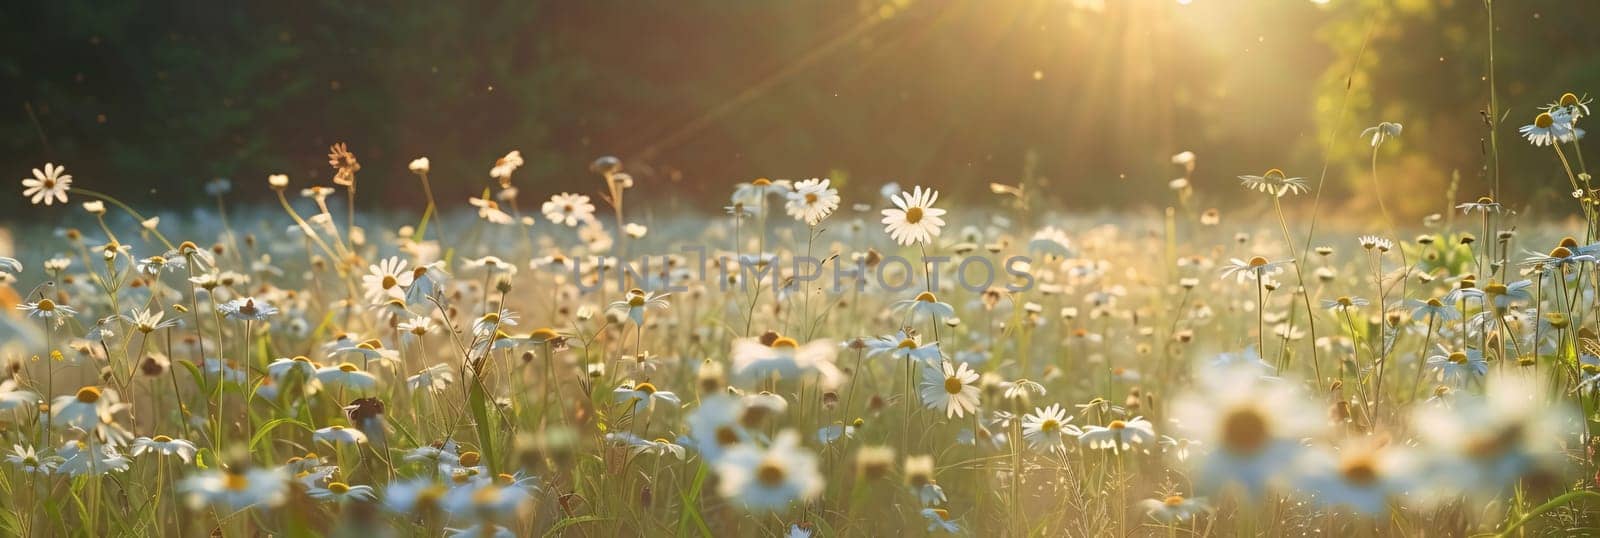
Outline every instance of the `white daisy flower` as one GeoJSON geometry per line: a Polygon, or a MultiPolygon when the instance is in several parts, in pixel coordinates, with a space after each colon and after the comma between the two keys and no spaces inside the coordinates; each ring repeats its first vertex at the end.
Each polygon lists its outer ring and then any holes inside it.
{"type": "Polygon", "coordinates": [[[1073,419],[1059,404],[1053,404],[1048,407],[1038,408],[1023,416],[1022,424],[1023,439],[1028,443],[1030,448],[1047,450],[1052,452],[1063,453],[1069,448],[1065,441],[1069,437],[1079,437],[1083,432],[1076,426],[1068,423],[1073,419]]]}
{"type": "Polygon", "coordinates": [[[212,470],[188,477],[180,483],[179,490],[185,493],[190,507],[197,510],[210,505],[231,512],[255,506],[274,507],[282,504],[287,498],[288,483],[287,476],[279,469],[252,468],[247,470],[230,469],[224,470],[212,470]]]}
{"type": "Polygon", "coordinates": [[[1126,451],[1137,445],[1145,446],[1156,439],[1152,424],[1140,416],[1127,420],[1114,420],[1105,426],[1087,426],[1079,437],[1082,443],[1093,449],[1108,449],[1119,452],[1126,451]]]}
{"type": "Polygon", "coordinates": [[[352,485],[342,482],[335,481],[329,483],[324,487],[312,487],[307,490],[307,495],[316,500],[340,503],[351,501],[364,501],[371,502],[376,500],[376,494],[371,486],[365,485],[352,485]]]}
{"type": "Polygon", "coordinates": [[[1175,422],[1193,438],[1214,449],[1199,457],[1197,481],[1202,489],[1215,489],[1229,483],[1241,484],[1253,496],[1259,497],[1269,484],[1284,478],[1282,472],[1290,468],[1302,451],[1301,439],[1316,436],[1325,425],[1324,413],[1304,402],[1290,384],[1262,378],[1256,368],[1238,368],[1225,371],[1205,370],[1200,371],[1198,392],[1180,396],[1172,406],[1175,422]]]}
{"type": "Polygon", "coordinates": [[[58,452],[63,459],[56,471],[70,476],[103,475],[113,472],[122,472],[129,468],[130,460],[117,452],[113,445],[81,441],[68,441],[58,452]]]}
{"type": "Polygon", "coordinates": [[[633,289],[628,292],[627,297],[623,300],[612,302],[607,310],[624,313],[637,325],[644,326],[644,313],[649,309],[664,310],[669,308],[669,302],[665,299],[671,294],[665,293],[645,292],[639,289],[633,289]]]}
{"type": "Polygon", "coordinates": [[[20,180],[24,187],[23,196],[30,198],[30,203],[37,205],[42,203],[48,207],[56,202],[67,203],[67,195],[73,177],[64,173],[64,167],[47,163],[43,170],[36,168],[32,170],[33,177],[20,180]]]}
{"type": "Polygon", "coordinates": [[[218,311],[230,319],[238,321],[262,321],[279,312],[277,308],[270,305],[253,297],[240,297],[227,302],[217,307],[218,311]]]}
{"type": "Polygon", "coordinates": [[[613,390],[617,403],[630,403],[634,405],[634,413],[640,413],[653,409],[658,401],[667,403],[675,407],[682,404],[677,395],[669,391],[662,391],[656,388],[651,382],[641,382],[636,384],[631,383],[625,383],[613,390]]]}
{"type": "Polygon", "coordinates": [[[794,191],[787,193],[786,211],[792,217],[811,226],[817,226],[839,207],[840,197],[837,191],[829,186],[831,180],[814,178],[794,183],[794,191]]]}
{"type": "Polygon", "coordinates": [[[829,340],[817,340],[802,344],[789,337],[778,337],[769,345],[764,345],[759,338],[744,338],[734,340],[731,356],[733,377],[742,384],[751,384],[777,375],[779,379],[793,380],[801,376],[819,375],[822,387],[837,387],[844,375],[834,363],[838,348],[837,344],[829,340]]]}
{"type": "Polygon", "coordinates": [[[177,456],[185,463],[189,463],[197,451],[197,447],[187,440],[175,439],[165,435],[157,435],[153,437],[140,437],[134,440],[130,451],[132,456],[137,457],[147,452],[155,453],[168,456],[177,456]]]}
{"type": "Polygon", "coordinates": [[[881,212],[883,216],[881,223],[885,225],[885,229],[894,241],[903,246],[921,243],[926,244],[939,235],[945,223],[941,217],[947,211],[931,206],[937,201],[938,195],[937,191],[916,186],[912,192],[901,192],[898,197],[890,198],[896,208],[885,209],[881,212]]]}
{"type": "Polygon", "coordinates": [[[369,302],[378,303],[388,299],[405,299],[405,287],[410,286],[414,278],[414,273],[408,269],[408,263],[398,257],[391,257],[370,266],[368,274],[362,276],[362,283],[366,293],[366,297],[369,302]]]}
{"type": "Polygon", "coordinates": [[[740,444],[728,449],[714,465],[718,478],[718,490],[722,496],[754,513],[785,512],[793,502],[807,502],[821,494],[824,485],[815,454],[801,447],[799,435],[791,430],[784,430],[777,435],[772,445],[764,450],[749,444],[740,444]]]}
{"type": "Polygon", "coordinates": [[[84,386],[72,395],[57,396],[52,402],[50,409],[52,413],[51,422],[55,428],[75,428],[90,431],[103,422],[111,422],[113,415],[129,405],[119,402],[118,393],[114,389],[91,386],[84,386]]]}
{"type": "Polygon", "coordinates": [[[377,378],[371,374],[363,371],[355,364],[347,362],[337,365],[318,368],[315,375],[316,379],[327,388],[334,390],[342,388],[363,392],[371,390],[377,383],[377,378]]]}
{"type": "Polygon", "coordinates": [[[931,365],[924,368],[920,393],[926,407],[937,410],[944,409],[948,417],[964,417],[966,413],[975,412],[978,404],[980,391],[976,384],[980,376],[964,363],[954,365],[948,361],[943,361],[938,368],[931,365]]]}
{"type": "Polygon", "coordinates": [[[16,308],[26,313],[31,317],[42,319],[57,327],[63,325],[67,319],[77,313],[75,309],[63,304],[58,304],[50,299],[42,298],[37,301],[20,304],[16,308]]]}
{"type": "Polygon", "coordinates": [[[54,471],[60,463],[60,458],[53,456],[40,456],[33,447],[13,444],[12,452],[5,456],[6,461],[17,467],[24,472],[30,474],[48,474],[54,471]]]}
{"type": "Polygon", "coordinates": [[[595,207],[588,196],[584,195],[568,193],[562,193],[554,196],[542,205],[541,210],[547,219],[554,223],[575,227],[594,218],[595,207]]]}
{"type": "Polygon", "coordinates": [[[440,393],[453,383],[454,377],[450,365],[439,363],[425,368],[417,373],[407,378],[407,388],[413,392],[425,389],[433,393],[440,393]]]}
{"type": "Polygon", "coordinates": [[[1186,522],[1201,513],[1209,512],[1211,509],[1204,499],[1199,498],[1193,499],[1186,498],[1180,495],[1175,494],[1159,499],[1145,499],[1138,504],[1144,509],[1147,515],[1161,523],[1169,525],[1186,522]]]}
{"type": "Polygon", "coordinates": [[[359,430],[338,425],[333,425],[315,430],[312,437],[313,441],[321,441],[335,446],[344,445],[355,445],[367,443],[367,435],[359,430]]]}

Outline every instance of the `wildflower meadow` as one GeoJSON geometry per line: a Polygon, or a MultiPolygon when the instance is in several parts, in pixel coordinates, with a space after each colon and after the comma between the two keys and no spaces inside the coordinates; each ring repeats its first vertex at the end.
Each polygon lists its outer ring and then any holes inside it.
{"type": "Polygon", "coordinates": [[[638,170],[634,156],[570,155],[589,171],[566,189],[533,179],[534,162],[513,149],[466,178],[436,173],[428,156],[365,158],[360,138],[306,146],[328,156],[320,179],[272,168],[205,183],[202,205],[174,209],[130,204],[146,181],[79,174],[71,158],[6,164],[27,212],[8,227],[13,251],[0,258],[0,534],[11,536],[1575,536],[1600,533],[1596,416],[1600,403],[1600,197],[1582,148],[1592,100],[1580,88],[1522,103],[1496,96],[1487,109],[1482,174],[1458,175],[1444,191],[1403,202],[1378,164],[1413,133],[1404,117],[1333,123],[1321,168],[1216,170],[1203,152],[1151,155],[1168,174],[1140,188],[1149,206],[1088,213],[1065,209],[1033,178],[987,181],[981,198],[938,176],[872,179],[773,174],[718,180],[707,208],[667,212],[651,202],[683,196],[677,184],[638,170]],[[1503,194],[1519,168],[1552,169],[1562,199],[1546,208],[1503,194]],[[1324,199],[1331,160],[1354,151],[1361,214],[1324,199]],[[394,188],[414,193],[415,206],[361,203],[394,188]],[[1536,151],[1537,161],[1500,160],[1509,146],[1536,151]],[[465,182],[473,196],[434,196],[465,182]]]}

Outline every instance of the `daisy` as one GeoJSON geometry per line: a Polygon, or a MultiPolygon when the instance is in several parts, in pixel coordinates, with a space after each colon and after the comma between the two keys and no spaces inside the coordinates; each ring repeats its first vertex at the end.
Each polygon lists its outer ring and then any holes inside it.
{"type": "Polygon", "coordinates": [[[1593,100],[1586,95],[1581,97],[1569,92],[1564,94],[1555,102],[1541,107],[1541,110],[1548,112],[1559,110],[1563,110],[1575,119],[1589,116],[1590,112],[1589,105],[1593,100]]]}
{"type": "Polygon", "coordinates": [[[64,167],[47,163],[43,170],[36,168],[32,170],[34,177],[20,180],[25,189],[23,195],[30,198],[30,203],[37,205],[42,202],[48,207],[58,201],[64,204],[68,201],[67,196],[73,176],[64,174],[64,167]]]}
{"type": "Polygon", "coordinates": [[[386,299],[405,299],[404,289],[411,284],[414,278],[414,273],[408,270],[408,263],[398,257],[391,257],[369,266],[369,273],[361,277],[368,301],[374,303],[381,302],[386,299]]]}
{"type": "Polygon", "coordinates": [[[54,426],[62,428],[76,428],[84,430],[93,429],[103,422],[110,422],[113,415],[129,405],[120,402],[117,393],[114,389],[89,386],[84,386],[72,395],[56,396],[50,407],[54,426]]]}
{"type": "Polygon", "coordinates": [[[58,304],[50,299],[42,298],[37,301],[20,304],[16,308],[25,312],[31,317],[42,319],[58,327],[64,324],[67,318],[76,314],[76,310],[64,304],[58,304]]]}
{"type": "Polygon", "coordinates": [[[1191,450],[1196,446],[1202,443],[1184,438],[1176,438],[1164,435],[1161,437],[1160,444],[1163,448],[1165,452],[1172,454],[1181,462],[1187,461],[1190,456],[1191,450]]]}
{"type": "Polygon", "coordinates": [[[1156,439],[1152,424],[1141,417],[1135,417],[1128,420],[1114,420],[1105,426],[1087,426],[1079,437],[1080,441],[1092,449],[1110,449],[1117,452],[1127,451],[1134,445],[1143,445],[1156,439]]]}
{"type": "Polygon", "coordinates": [[[302,379],[314,379],[318,366],[305,356],[297,356],[292,358],[278,358],[267,365],[267,373],[274,380],[281,383],[291,374],[299,374],[302,379]]]}
{"type": "Polygon", "coordinates": [[[593,214],[595,209],[588,196],[568,193],[563,193],[554,196],[542,205],[542,211],[547,218],[554,223],[575,227],[594,218],[593,214]]]}
{"type": "Polygon", "coordinates": [[[307,495],[316,500],[342,503],[354,500],[371,502],[376,500],[376,495],[372,487],[367,485],[350,485],[343,482],[329,482],[326,487],[312,487],[307,490],[307,495]]]}
{"type": "Polygon", "coordinates": [[[123,320],[133,326],[135,330],[145,334],[179,325],[179,320],[175,319],[169,320],[163,320],[165,312],[159,308],[153,313],[148,308],[136,310],[130,310],[128,315],[121,316],[123,320]]]}
{"type": "Polygon", "coordinates": [[[823,479],[818,470],[816,455],[801,447],[799,435],[791,430],[784,430],[777,435],[771,446],[764,450],[749,444],[739,444],[726,451],[714,465],[718,476],[718,490],[721,495],[755,513],[769,513],[786,511],[793,502],[807,502],[818,496],[823,490],[823,479]]]}
{"type": "Polygon", "coordinates": [[[1047,226],[1034,233],[1027,245],[1028,252],[1039,252],[1061,258],[1072,258],[1071,242],[1065,231],[1053,226],[1047,226]]]}
{"type": "Polygon", "coordinates": [[[41,457],[32,446],[13,445],[12,452],[5,456],[7,462],[30,474],[47,474],[54,472],[60,461],[60,457],[41,457]]]}
{"type": "Polygon", "coordinates": [[[963,417],[967,413],[976,411],[980,392],[976,384],[980,376],[964,363],[953,365],[948,361],[942,361],[941,368],[936,368],[930,365],[924,368],[920,392],[925,406],[931,409],[944,409],[948,417],[963,417]]]}
{"type": "Polygon", "coordinates": [[[1203,499],[1188,499],[1180,495],[1174,494],[1160,499],[1146,499],[1139,503],[1149,516],[1161,523],[1169,525],[1186,522],[1201,513],[1210,511],[1210,508],[1203,499]]]}
{"type": "Polygon", "coordinates": [[[428,367],[407,378],[407,388],[413,392],[425,389],[436,394],[442,392],[455,380],[450,365],[440,363],[428,367]]]}
{"type": "Polygon", "coordinates": [[[218,311],[230,319],[238,321],[262,321],[279,312],[277,308],[264,302],[259,302],[253,297],[242,297],[231,300],[217,307],[218,311]]]}
{"type": "Polygon", "coordinates": [[[789,215],[810,226],[816,226],[838,208],[841,199],[837,190],[830,187],[830,180],[813,178],[794,183],[794,191],[787,193],[786,211],[789,215]]]}
{"type": "Polygon", "coordinates": [[[1366,129],[1361,134],[1361,138],[1369,138],[1371,147],[1376,148],[1388,139],[1397,137],[1401,134],[1403,127],[1400,123],[1390,122],[1381,122],[1377,125],[1366,129]]]}
{"type": "Polygon", "coordinates": [[[503,185],[508,182],[514,172],[519,168],[524,165],[525,161],[521,155],[519,150],[513,150],[500,159],[497,159],[490,172],[490,176],[501,181],[503,185]]]}
{"type": "Polygon", "coordinates": [[[71,476],[104,475],[109,473],[127,471],[131,460],[117,452],[113,445],[80,441],[69,441],[58,452],[63,460],[57,468],[58,472],[71,476]]]}
{"type": "Polygon", "coordinates": [[[617,403],[631,403],[634,407],[634,413],[640,413],[653,409],[658,401],[666,402],[675,407],[681,404],[680,399],[672,392],[659,390],[650,382],[641,382],[636,384],[631,383],[625,383],[613,390],[617,403]]]}
{"type": "Polygon", "coordinates": [[[1419,321],[1431,318],[1436,321],[1453,321],[1461,318],[1461,314],[1457,309],[1437,298],[1430,298],[1426,300],[1414,299],[1408,299],[1404,304],[1412,309],[1412,320],[1419,321]]]}
{"type": "Polygon", "coordinates": [[[748,182],[737,184],[730,200],[735,207],[743,207],[755,214],[765,211],[766,197],[774,194],[782,196],[793,191],[790,180],[770,180],[766,178],[758,178],[748,182]]]}
{"type": "Polygon", "coordinates": [[[1272,195],[1279,198],[1291,194],[1301,194],[1309,191],[1310,185],[1305,179],[1298,177],[1291,178],[1286,176],[1283,171],[1273,168],[1261,175],[1242,175],[1238,177],[1243,185],[1247,188],[1272,195]]]}
{"type": "Polygon", "coordinates": [[[359,430],[338,425],[333,425],[313,431],[313,441],[321,441],[335,446],[344,445],[359,445],[367,442],[367,435],[359,430]]]}
{"type": "Polygon", "coordinates": [[[664,310],[669,309],[669,304],[666,298],[671,294],[665,293],[645,292],[637,288],[629,291],[626,299],[610,303],[609,311],[625,313],[636,325],[642,326],[644,322],[644,313],[649,309],[664,310]]]}
{"type": "Polygon", "coordinates": [[[0,383],[0,412],[6,412],[33,406],[40,401],[39,395],[33,392],[19,389],[19,383],[14,379],[7,379],[0,383]]]}
{"type": "Polygon", "coordinates": [[[1270,261],[1260,255],[1247,260],[1233,258],[1221,269],[1221,277],[1225,279],[1231,277],[1235,278],[1237,282],[1243,283],[1249,280],[1261,281],[1268,276],[1283,273],[1283,265],[1291,262],[1291,260],[1270,261]]]}
{"type": "Polygon", "coordinates": [[[1300,439],[1314,436],[1325,423],[1321,418],[1323,413],[1303,402],[1292,385],[1261,378],[1253,368],[1218,371],[1203,370],[1200,374],[1198,392],[1183,395],[1174,402],[1173,413],[1176,424],[1193,438],[1215,449],[1199,458],[1197,478],[1202,489],[1215,489],[1227,484],[1240,484],[1250,495],[1259,497],[1270,483],[1281,478],[1280,470],[1289,469],[1302,450],[1300,439]]]}
{"type": "Polygon", "coordinates": [[[739,444],[754,441],[755,435],[743,425],[748,415],[746,405],[741,399],[726,395],[718,394],[702,400],[699,406],[689,413],[685,420],[689,428],[693,446],[707,461],[716,461],[722,452],[739,444]]]}
{"type": "Polygon", "coordinates": [[[364,372],[354,364],[346,362],[338,365],[316,368],[315,378],[323,385],[336,390],[342,388],[346,388],[360,392],[371,390],[377,384],[377,378],[371,374],[364,372]]]}
{"type": "Polygon", "coordinates": [[[868,357],[874,357],[885,354],[894,359],[906,359],[931,360],[939,357],[940,353],[937,342],[920,344],[920,338],[915,335],[908,335],[903,329],[893,337],[879,337],[864,341],[868,357]]]}
{"type": "Polygon", "coordinates": [[[1486,360],[1480,351],[1472,349],[1447,353],[1443,347],[1438,347],[1438,353],[1427,358],[1426,364],[1437,372],[1437,378],[1454,384],[1458,387],[1463,387],[1470,381],[1480,379],[1487,374],[1488,368],[1486,360]]]}
{"type": "Polygon", "coordinates": [[[744,338],[733,340],[731,357],[733,378],[746,385],[768,379],[775,375],[780,379],[796,379],[802,375],[817,375],[824,387],[835,387],[842,380],[843,374],[834,363],[838,348],[837,344],[829,340],[817,340],[802,344],[790,337],[776,337],[767,345],[757,338],[744,338]]]}
{"type": "Polygon", "coordinates": [[[487,198],[487,188],[485,191],[485,197],[469,197],[469,204],[474,207],[478,208],[478,217],[492,224],[505,225],[514,223],[515,219],[511,215],[500,209],[499,204],[495,201],[487,198]]]}
{"type": "Polygon", "coordinates": [[[1546,112],[1542,112],[1536,116],[1533,123],[1519,128],[1519,132],[1531,143],[1536,146],[1548,146],[1561,142],[1565,142],[1582,137],[1584,130],[1574,127],[1574,118],[1566,109],[1556,109],[1546,112]]]}
{"type": "Polygon", "coordinates": [[[645,440],[641,439],[632,444],[632,453],[636,455],[643,454],[652,454],[658,457],[672,456],[679,460],[683,460],[686,454],[684,447],[665,439],[645,440]]]}
{"type": "Polygon", "coordinates": [[[1560,440],[1572,440],[1574,428],[1581,427],[1581,420],[1576,412],[1565,405],[1546,403],[1547,390],[1534,377],[1508,376],[1485,378],[1486,394],[1479,396],[1460,393],[1449,406],[1422,406],[1417,409],[1413,421],[1426,454],[1436,470],[1434,478],[1441,496],[1463,492],[1476,499],[1497,498],[1520,479],[1542,469],[1558,469],[1565,458],[1560,440]]]}
{"type": "Polygon", "coordinates": [[[153,437],[139,437],[132,442],[131,456],[137,457],[147,452],[156,453],[168,456],[177,456],[185,463],[189,463],[197,451],[197,447],[190,442],[185,440],[172,438],[165,435],[157,435],[153,437]]]}
{"type": "Polygon", "coordinates": [[[920,513],[928,522],[927,532],[933,532],[940,531],[951,534],[960,534],[962,531],[961,527],[950,519],[947,510],[940,508],[923,508],[920,513]]]}
{"type": "Polygon", "coordinates": [[[947,212],[943,209],[931,207],[938,197],[938,192],[931,189],[925,190],[917,185],[912,192],[901,192],[898,197],[890,197],[896,208],[885,209],[881,212],[883,216],[881,223],[885,225],[885,230],[895,242],[903,246],[908,246],[917,243],[927,243],[940,234],[941,228],[946,224],[941,217],[947,212]]]}
{"type": "Polygon", "coordinates": [[[242,470],[231,469],[213,470],[190,476],[181,482],[179,489],[186,493],[189,506],[197,510],[208,506],[214,506],[228,512],[236,511],[258,505],[272,507],[282,504],[287,499],[288,481],[282,470],[257,468],[242,470]]]}
{"type": "Polygon", "coordinates": [[[1329,299],[1323,299],[1321,303],[1322,307],[1337,313],[1347,313],[1351,311],[1370,304],[1368,301],[1360,297],[1340,296],[1340,297],[1329,299]]]}
{"type": "Polygon", "coordinates": [[[933,316],[938,319],[949,319],[955,316],[954,308],[950,304],[939,301],[936,295],[925,290],[912,299],[895,302],[892,307],[896,312],[904,314],[908,313],[914,316],[914,319],[921,319],[927,316],[933,316]]]}
{"type": "Polygon", "coordinates": [[[1022,424],[1023,439],[1028,442],[1030,448],[1047,450],[1058,453],[1065,452],[1068,447],[1065,443],[1067,436],[1078,437],[1083,433],[1078,427],[1070,424],[1071,418],[1059,404],[1053,404],[1049,407],[1038,408],[1023,417],[1022,424]]]}
{"type": "Polygon", "coordinates": [[[1328,450],[1312,450],[1295,465],[1302,473],[1296,480],[1298,488],[1309,492],[1316,503],[1330,507],[1349,507],[1364,515],[1377,516],[1386,513],[1390,503],[1411,489],[1417,476],[1415,461],[1407,450],[1401,447],[1374,446],[1348,446],[1338,453],[1328,450]]]}

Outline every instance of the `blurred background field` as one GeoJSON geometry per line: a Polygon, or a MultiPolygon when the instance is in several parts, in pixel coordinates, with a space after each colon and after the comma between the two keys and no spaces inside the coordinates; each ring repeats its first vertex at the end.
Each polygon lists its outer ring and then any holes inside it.
{"type": "MultiPolygon", "coordinates": [[[[73,173],[148,209],[211,205],[200,186],[218,176],[253,185],[278,171],[306,183],[329,183],[326,147],[343,140],[362,158],[363,207],[422,206],[420,192],[404,165],[414,156],[429,155],[444,206],[482,191],[492,160],[518,148],[528,161],[519,182],[536,197],[567,190],[593,194],[595,183],[585,167],[594,156],[614,153],[650,190],[655,208],[716,210],[730,184],[756,177],[832,177],[850,200],[872,195],[883,181],[934,182],[952,195],[986,194],[988,181],[1033,181],[1056,207],[1074,210],[1158,208],[1172,201],[1164,185],[1179,174],[1166,158],[1185,149],[1200,156],[1194,181],[1205,206],[1238,204],[1233,177],[1275,167],[1315,179],[1329,157],[1327,201],[1343,216],[1371,215],[1373,198],[1351,195],[1367,185],[1368,148],[1356,134],[1379,121],[1402,122],[1406,133],[1383,147],[1379,165],[1391,209],[1409,218],[1439,211],[1445,187],[1458,176],[1462,199],[1485,193],[1490,20],[1480,0],[1188,0],[817,0],[782,2],[596,0],[580,2],[403,2],[381,6],[325,1],[262,4],[177,2],[112,4],[80,1],[7,3],[0,13],[0,159],[17,179],[42,162],[71,163],[73,173]],[[1348,109],[1340,120],[1349,76],[1348,109]]],[[[1530,0],[1496,3],[1494,57],[1502,123],[1503,199],[1525,212],[1559,204],[1568,189],[1557,160],[1516,138],[1515,128],[1561,92],[1600,88],[1600,34],[1590,31],[1600,4],[1585,1],[1530,0]]],[[[0,221],[26,221],[34,212],[18,197],[5,197],[0,221]]],[[[268,190],[244,187],[232,196],[266,200],[268,190]]]]}

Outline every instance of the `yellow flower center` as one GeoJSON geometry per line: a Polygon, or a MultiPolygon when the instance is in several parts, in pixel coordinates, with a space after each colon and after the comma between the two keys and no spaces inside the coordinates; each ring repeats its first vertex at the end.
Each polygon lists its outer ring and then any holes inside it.
{"type": "Polygon", "coordinates": [[[1060,422],[1052,418],[1050,419],[1045,419],[1040,425],[1040,431],[1043,433],[1056,433],[1060,431],[1061,427],[1060,422]]]}
{"type": "Polygon", "coordinates": [[[1122,430],[1126,428],[1126,423],[1121,420],[1113,420],[1107,427],[1112,430],[1122,430]]]}
{"type": "Polygon", "coordinates": [[[396,278],[390,275],[384,275],[381,281],[381,287],[386,290],[390,289],[398,285],[396,278]]]}
{"type": "Polygon", "coordinates": [[[814,204],[818,202],[818,196],[814,193],[808,193],[804,195],[804,199],[805,203],[809,205],[814,204]]]}
{"type": "Polygon", "coordinates": [[[1464,364],[1468,361],[1468,357],[1466,353],[1457,351],[1459,352],[1452,352],[1448,357],[1448,361],[1455,364],[1464,364]]]}
{"type": "Polygon", "coordinates": [[[760,483],[768,487],[778,487],[784,483],[786,476],[784,468],[777,462],[769,460],[762,462],[757,471],[757,478],[760,483]]]}
{"type": "Polygon", "coordinates": [[[359,371],[359,368],[355,365],[351,363],[346,362],[339,365],[339,370],[344,372],[351,373],[359,371]]]}
{"type": "Polygon", "coordinates": [[[769,347],[774,348],[785,348],[794,349],[798,347],[798,342],[792,338],[786,337],[779,337],[772,342],[769,347]]]}
{"type": "Polygon", "coordinates": [[[740,439],[735,430],[730,426],[726,426],[718,427],[715,433],[715,438],[719,446],[730,446],[738,443],[740,439]]]}
{"type": "Polygon", "coordinates": [[[1180,495],[1173,495],[1168,497],[1164,500],[1164,504],[1169,507],[1176,507],[1182,504],[1186,500],[1180,495]]]}
{"type": "Polygon", "coordinates": [[[76,395],[77,401],[88,404],[96,403],[101,398],[101,390],[96,387],[87,386],[80,388],[76,395]]]}
{"type": "Polygon", "coordinates": [[[636,308],[644,306],[646,302],[645,297],[636,295],[629,299],[628,303],[630,307],[636,308]]]}
{"type": "Polygon", "coordinates": [[[1442,302],[1437,298],[1430,298],[1426,304],[1430,307],[1439,308],[1444,306],[1442,302]]]}
{"type": "Polygon", "coordinates": [[[924,291],[915,297],[915,300],[920,302],[931,303],[937,302],[937,298],[932,292],[924,291]]]}
{"type": "Polygon", "coordinates": [[[768,186],[772,184],[770,180],[764,177],[762,178],[757,178],[750,183],[754,186],[768,186]]]}
{"type": "Polygon", "coordinates": [[[1565,258],[1571,256],[1572,253],[1571,250],[1566,247],[1560,247],[1558,246],[1550,252],[1549,257],[1554,258],[1565,258]]]}
{"type": "Polygon", "coordinates": [[[1224,447],[1235,454],[1246,455],[1253,454],[1262,449],[1268,440],[1267,421],[1256,409],[1244,408],[1234,410],[1227,414],[1222,423],[1222,440],[1224,447]]]}
{"type": "Polygon", "coordinates": [[[913,349],[917,347],[917,345],[915,341],[909,338],[902,340],[897,346],[897,348],[902,349],[913,349]]]}
{"type": "Polygon", "coordinates": [[[1553,126],[1554,120],[1552,115],[1548,113],[1541,113],[1534,119],[1534,124],[1539,128],[1549,128],[1553,126]]]}
{"type": "Polygon", "coordinates": [[[224,488],[233,491],[243,491],[248,488],[249,482],[245,475],[237,472],[229,471],[224,474],[224,488]]]}
{"type": "Polygon", "coordinates": [[[1268,264],[1268,260],[1265,258],[1260,256],[1256,256],[1251,258],[1248,262],[1248,266],[1252,268],[1257,268],[1262,267],[1268,264]]]}
{"type": "Polygon", "coordinates": [[[535,330],[530,334],[530,338],[534,340],[544,341],[553,340],[559,338],[559,334],[553,329],[547,327],[543,327],[535,330]]]}
{"type": "Polygon", "coordinates": [[[1558,102],[1562,106],[1572,106],[1579,103],[1579,98],[1574,94],[1569,92],[1563,94],[1558,102]]]}
{"type": "Polygon", "coordinates": [[[944,388],[946,392],[952,395],[959,394],[964,387],[963,383],[958,377],[950,376],[944,382],[944,388]]]}
{"type": "Polygon", "coordinates": [[[157,443],[170,443],[173,439],[165,435],[155,435],[151,440],[157,443]]]}
{"type": "Polygon", "coordinates": [[[341,482],[332,482],[326,487],[329,491],[337,495],[344,495],[350,491],[350,487],[348,484],[341,482]]]}
{"type": "Polygon", "coordinates": [[[923,217],[923,209],[920,207],[910,207],[905,212],[905,219],[908,224],[915,224],[921,221],[923,217]]]}
{"type": "Polygon", "coordinates": [[[647,382],[643,382],[638,384],[635,388],[636,391],[644,393],[648,395],[657,392],[657,388],[652,384],[647,382]]]}
{"type": "Polygon", "coordinates": [[[481,455],[477,452],[473,451],[469,451],[461,454],[459,458],[459,462],[462,466],[471,467],[478,465],[481,460],[481,455]]]}
{"type": "Polygon", "coordinates": [[[45,312],[52,312],[56,309],[56,305],[51,299],[42,299],[36,303],[36,309],[45,312]]]}
{"type": "Polygon", "coordinates": [[[1378,475],[1375,463],[1370,456],[1362,456],[1347,460],[1341,466],[1340,472],[1346,481],[1356,485],[1363,486],[1370,485],[1377,481],[1378,475]]]}

